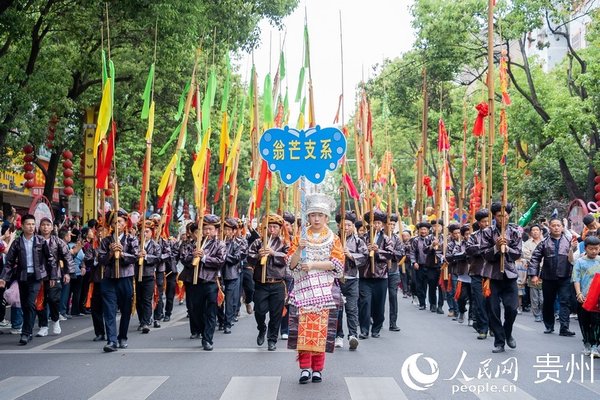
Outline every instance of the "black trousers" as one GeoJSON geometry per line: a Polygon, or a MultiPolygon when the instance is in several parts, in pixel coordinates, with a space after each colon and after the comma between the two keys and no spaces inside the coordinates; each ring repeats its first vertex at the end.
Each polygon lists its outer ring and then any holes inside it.
{"type": "Polygon", "coordinates": [[[352,336],[357,337],[358,335],[357,331],[359,324],[359,312],[358,308],[359,296],[359,279],[346,279],[344,283],[340,283],[341,294],[346,298],[343,307],[339,307],[338,315],[337,332],[336,337],[344,337],[343,328],[343,314],[346,313],[348,332],[348,337],[352,336]]]}
{"type": "Polygon", "coordinates": [[[189,314],[191,334],[201,334],[204,341],[213,345],[213,338],[216,324],[217,302],[217,286],[216,282],[199,282],[196,286],[186,281],[186,297],[189,298],[189,306],[188,310],[189,314]]]}
{"type": "Polygon", "coordinates": [[[482,285],[483,278],[479,275],[475,275],[471,276],[471,282],[472,302],[470,307],[475,308],[475,321],[478,333],[488,333],[489,327],[489,322],[487,309],[486,300],[483,294],[483,290],[482,285]]]}
{"type": "Polygon", "coordinates": [[[236,314],[236,306],[240,301],[238,297],[239,290],[239,277],[234,279],[223,280],[223,289],[225,297],[225,300],[221,307],[218,307],[217,314],[219,325],[230,328],[233,326],[234,318],[236,314]]]}
{"type": "Polygon", "coordinates": [[[440,268],[430,267],[426,267],[428,294],[428,300],[431,307],[437,306],[437,308],[442,308],[444,303],[444,294],[442,290],[439,286],[439,280],[441,271],[440,268]]]}
{"type": "Polygon", "coordinates": [[[490,279],[491,296],[487,299],[487,306],[490,328],[494,334],[494,346],[504,346],[508,338],[512,337],[513,325],[517,315],[518,301],[518,294],[517,279],[510,279],[498,280],[490,279]],[[501,302],[504,306],[504,322],[502,322],[501,315],[501,302]]]}
{"type": "Polygon", "coordinates": [[[132,307],[133,285],[133,277],[126,277],[122,278],[103,278],[102,285],[103,313],[107,337],[107,341],[116,343],[117,340],[127,340],[127,333],[131,317],[132,307]],[[118,332],[116,322],[117,309],[120,310],[121,315],[118,332]]]}
{"type": "MultiPolygon", "coordinates": [[[[84,310],[81,307],[81,297],[82,285],[83,277],[79,276],[78,277],[72,278],[69,283],[69,287],[71,299],[71,307],[70,314],[75,315],[79,314],[84,310]]],[[[68,300],[67,303],[68,306],[68,300]]]]}
{"type": "Polygon", "coordinates": [[[19,281],[18,283],[19,287],[20,299],[23,317],[22,334],[27,336],[32,335],[32,332],[36,314],[35,301],[41,286],[42,281],[35,279],[35,273],[27,274],[27,281],[19,281]]]}
{"type": "Polygon", "coordinates": [[[80,313],[86,310],[85,304],[86,302],[89,290],[89,286],[92,281],[92,274],[90,269],[86,269],[86,274],[81,277],[81,288],[79,300],[79,305],[78,303],[80,313]]]}
{"type": "Polygon", "coordinates": [[[254,298],[255,288],[255,284],[253,278],[253,272],[251,269],[243,268],[240,276],[241,280],[241,287],[244,293],[244,303],[249,304],[253,302],[254,298]]]}
{"type": "Polygon", "coordinates": [[[426,306],[426,301],[425,301],[427,289],[427,273],[424,265],[420,265],[418,270],[414,270],[416,295],[419,301],[419,305],[422,307],[426,306]]]}
{"type": "Polygon", "coordinates": [[[166,281],[165,298],[165,311],[164,309],[165,316],[171,316],[173,308],[176,291],[177,283],[177,273],[172,272],[165,276],[166,281]]]}
{"type": "Polygon", "coordinates": [[[388,274],[388,283],[389,305],[389,322],[391,328],[397,326],[398,308],[398,286],[401,280],[400,273],[396,274],[388,274]]]}
{"type": "Polygon", "coordinates": [[[360,330],[363,335],[368,335],[369,331],[373,333],[379,333],[383,325],[385,318],[385,303],[387,291],[388,278],[370,279],[361,279],[359,281],[359,320],[360,330]],[[371,319],[373,322],[371,327],[371,319]]]}
{"type": "Polygon", "coordinates": [[[254,313],[257,324],[257,329],[261,332],[267,331],[267,340],[270,342],[277,342],[279,332],[282,318],[282,314],[285,301],[285,281],[273,283],[265,283],[255,282],[254,301],[254,313]],[[265,321],[268,312],[269,317],[268,328],[265,321]]]}
{"type": "Polygon", "coordinates": [[[464,313],[467,311],[466,307],[467,301],[469,304],[469,319],[473,319],[474,315],[472,311],[473,307],[471,284],[466,282],[461,282],[461,292],[459,297],[457,301],[458,307],[458,313],[464,313]]]}
{"type": "Polygon", "coordinates": [[[136,308],[140,325],[150,325],[152,314],[152,303],[154,292],[155,280],[154,276],[143,276],[141,283],[136,276],[135,278],[136,292],[136,308]]]}
{"type": "Polygon", "coordinates": [[[586,310],[578,303],[577,313],[578,315],[578,320],[584,343],[588,343],[592,346],[596,346],[600,345],[600,313],[594,312],[590,312],[586,310]]]}
{"type": "Polygon", "coordinates": [[[62,285],[60,281],[55,281],[55,285],[52,287],[50,287],[50,280],[43,280],[44,290],[44,309],[40,311],[37,311],[39,326],[42,327],[48,327],[48,313],[46,308],[46,304],[48,307],[51,320],[55,322],[59,320],[59,314],[60,300],[62,288],[62,285]]]}
{"type": "Polygon", "coordinates": [[[102,287],[101,282],[94,282],[93,285],[91,301],[91,314],[94,328],[94,332],[96,336],[101,336],[105,335],[105,328],[103,314],[102,287]]]}
{"type": "Polygon", "coordinates": [[[165,287],[164,283],[165,279],[165,272],[164,271],[160,272],[155,272],[155,283],[157,287],[158,295],[157,303],[153,313],[153,317],[155,321],[161,320],[164,316],[164,306],[163,295],[165,291],[165,287]]]}
{"type": "Polygon", "coordinates": [[[571,293],[571,288],[572,284],[569,278],[559,278],[561,279],[551,280],[546,279],[542,281],[542,291],[544,298],[542,313],[544,324],[547,329],[554,329],[555,322],[554,305],[557,296],[560,304],[559,313],[560,330],[568,330],[570,321],[569,317],[570,313],[571,293]]]}

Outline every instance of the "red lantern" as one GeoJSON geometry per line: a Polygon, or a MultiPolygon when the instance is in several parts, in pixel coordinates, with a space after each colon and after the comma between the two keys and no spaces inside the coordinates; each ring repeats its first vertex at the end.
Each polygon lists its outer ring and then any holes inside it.
{"type": "Polygon", "coordinates": [[[28,163],[34,161],[34,155],[31,153],[27,153],[29,154],[25,154],[24,158],[23,156],[24,161],[28,163]]]}
{"type": "Polygon", "coordinates": [[[68,177],[63,180],[63,183],[65,187],[69,187],[73,185],[73,179],[68,177]]]}
{"type": "Polygon", "coordinates": [[[53,143],[49,141],[47,141],[45,145],[46,148],[51,149],[53,148],[53,143]]]}
{"type": "Polygon", "coordinates": [[[31,180],[34,179],[35,175],[34,173],[30,171],[31,172],[27,172],[24,174],[24,178],[27,180],[31,180]]]}
{"type": "Polygon", "coordinates": [[[73,153],[69,150],[64,150],[62,154],[63,158],[69,160],[73,157],[73,153]]]}
{"type": "Polygon", "coordinates": [[[594,200],[600,201],[600,193],[596,193],[594,197],[596,199],[594,200]]]}
{"type": "Polygon", "coordinates": [[[74,194],[74,191],[72,187],[68,186],[63,189],[63,193],[68,196],[70,196],[74,194]]]}
{"type": "Polygon", "coordinates": [[[63,175],[68,178],[73,177],[73,170],[71,169],[66,169],[63,171],[63,175]]]}
{"type": "Polygon", "coordinates": [[[594,179],[594,181],[597,185],[598,184],[600,183],[600,176],[596,176],[594,179]]]}
{"type": "Polygon", "coordinates": [[[27,163],[25,164],[24,165],[24,170],[27,172],[33,171],[34,167],[32,163],[27,163]]]}
{"type": "Polygon", "coordinates": [[[32,153],[33,153],[34,150],[32,145],[30,144],[26,144],[23,148],[23,152],[27,154],[32,153]]]}
{"type": "Polygon", "coordinates": [[[27,180],[24,184],[25,188],[29,189],[33,188],[34,184],[35,183],[31,180],[27,180]]]}
{"type": "Polygon", "coordinates": [[[53,141],[55,139],[55,135],[54,133],[50,133],[47,137],[47,138],[49,141],[53,141]]]}
{"type": "Polygon", "coordinates": [[[108,197],[112,196],[112,190],[110,189],[105,189],[104,194],[106,194],[104,195],[108,197]]]}
{"type": "Polygon", "coordinates": [[[72,168],[73,164],[73,163],[70,159],[66,159],[62,164],[63,168],[68,169],[72,168]]]}

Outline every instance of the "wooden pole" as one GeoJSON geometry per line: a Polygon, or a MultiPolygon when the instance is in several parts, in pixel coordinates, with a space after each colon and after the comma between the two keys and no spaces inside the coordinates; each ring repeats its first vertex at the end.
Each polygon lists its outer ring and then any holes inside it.
{"type": "MultiPolygon", "coordinates": [[[[488,127],[488,161],[487,184],[487,197],[491,205],[491,199],[493,195],[493,187],[492,183],[493,179],[493,149],[495,138],[495,117],[494,119],[495,108],[494,93],[495,95],[494,80],[495,71],[494,60],[494,23],[493,19],[494,13],[494,0],[488,0],[488,73],[487,77],[488,99],[488,108],[489,112],[488,127]]],[[[483,164],[481,168],[485,169],[485,164],[483,164]]]]}
{"type": "Polygon", "coordinates": [[[423,78],[422,89],[423,106],[422,113],[421,145],[418,151],[417,159],[416,197],[415,206],[413,212],[413,220],[418,224],[421,215],[423,215],[423,207],[424,199],[423,190],[424,166],[427,149],[427,137],[428,105],[427,78],[427,71],[425,67],[423,67],[422,74],[423,78]]]}

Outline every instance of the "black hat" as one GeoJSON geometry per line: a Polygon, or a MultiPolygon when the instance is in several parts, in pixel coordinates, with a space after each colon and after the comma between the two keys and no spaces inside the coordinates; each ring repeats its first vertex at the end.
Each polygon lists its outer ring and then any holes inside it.
{"type": "Polygon", "coordinates": [[[285,211],[283,213],[283,217],[284,221],[289,222],[287,223],[293,224],[296,222],[296,218],[291,212],[285,211]]]}
{"type": "Polygon", "coordinates": [[[434,225],[438,224],[442,226],[444,226],[443,220],[442,219],[436,220],[435,219],[431,221],[431,224],[434,225]]]}
{"type": "Polygon", "coordinates": [[[417,224],[416,227],[418,229],[424,228],[431,229],[431,224],[427,222],[421,222],[417,224]]]}
{"type": "Polygon", "coordinates": [[[480,221],[484,218],[488,218],[489,216],[489,210],[485,208],[478,210],[475,214],[475,219],[476,221],[480,221]]]}
{"type": "Polygon", "coordinates": [[[398,215],[394,213],[390,214],[390,222],[398,222],[398,215]]]}
{"type": "MultiPolygon", "coordinates": [[[[379,221],[385,223],[387,222],[387,214],[384,212],[380,210],[373,210],[373,221],[379,221]]],[[[372,213],[368,212],[364,214],[364,220],[368,223],[370,222],[371,214],[372,213]]]]}
{"type": "Polygon", "coordinates": [[[224,221],[224,226],[233,229],[237,229],[238,227],[238,223],[237,219],[231,217],[227,217],[224,221]]]}
{"type": "Polygon", "coordinates": [[[208,214],[203,217],[203,224],[206,225],[212,225],[216,226],[220,225],[220,220],[219,216],[212,214],[208,214]]]}
{"type": "Polygon", "coordinates": [[[190,233],[194,233],[198,228],[198,224],[195,222],[191,222],[186,225],[186,229],[189,230],[190,233]]]}
{"type": "Polygon", "coordinates": [[[354,222],[355,228],[358,229],[364,226],[363,221],[359,220],[358,220],[354,222]]]}
{"type": "Polygon", "coordinates": [[[124,209],[120,208],[117,213],[118,217],[122,217],[127,218],[129,215],[124,209]]]}
{"type": "Polygon", "coordinates": [[[460,234],[464,236],[465,233],[469,231],[470,231],[471,227],[467,224],[460,226],[460,234]]]}
{"type": "MultiPolygon", "coordinates": [[[[346,211],[344,220],[350,221],[353,223],[355,223],[357,218],[355,213],[352,211],[346,211]]],[[[335,219],[337,223],[340,223],[341,221],[341,215],[337,213],[335,219]]]]}
{"type": "Polygon", "coordinates": [[[449,224],[448,229],[449,232],[454,232],[452,231],[459,230],[461,228],[459,224],[455,223],[451,223],[453,224],[449,224]]]}
{"type": "Polygon", "coordinates": [[[588,214],[583,217],[583,221],[584,225],[588,226],[589,225],[596,220],[593,214],[588,214]]]}
{"type": "MultiPolygon", "coordinates": [[[[490,210],[492,215],[494,215],[498,212],[500,212],[502,207],[502,203],[500,202],[494,202],[493,204],[492,202],[491,208],[490,210]]],[[[512,205],[511,203],[507,203],[505,207],[505,210],[507,214],[510,214],[512,211],[512,205]]]]}

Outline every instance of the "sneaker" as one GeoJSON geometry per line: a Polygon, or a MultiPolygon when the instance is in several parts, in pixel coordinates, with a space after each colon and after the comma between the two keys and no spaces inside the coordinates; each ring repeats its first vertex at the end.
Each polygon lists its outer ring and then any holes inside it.
{"type": "Polygon", "coordinates": [[[349,342],[349,349],[352,350],[356,350],[357,346],[358,348],[359,343],[358,339],[354,336],[351,336],[348,338],[349,342]]]}
{"type": "Polygon", "coordinates": [[[343,338],[341,337],[336,337],[335,340],[335,348],[343,348],[343,338]]]}
{"type": "Polygon", "coordinates": [[[0,322],[0,328],[6,328],[10,326],[11,324],[11,322],[5,319],[0,322]]]}
{"type": "Polygon", "coordinates": [[[517,314],[519,315],[523,314],[521,313],[523,312],[521,307],[520,306],[517,310],[517,314]]]}
{"type": "Polygon", "coordinates": [[[591,349],[590,357],[595,358],[600,358],[600,349],[599,351],[598,346],[592,346],[591,349]]]}
{"type": "Polygon", "coordinates": [[[67,319],[66,315],[64,314],[60,314],[59,317],[59,321],[66,321],[67,319]]]}
{"type": "Polygon", "coordinates": [[[591,344],[589,343],[584,343],[584,349],[582,351],[583,355],[588,356],[590,356],[591,352],[591,344]]]}
{"type": "Polygon", "coordinates": [[[457,319],[458,323],[464,323],[464,313],[459,313],[458,317],[457,319]]]}
{"type": "Polygon", "coordinates": [[[38,331],[35,336],[38,337],[46,337],[48,334],[48,327],[40,327],[38,331]]]}
{"type": "Polygon", "coordinates": [[[285,333],[281,335],[282,340],[288,340],[289,336],[289,335],[285,333]]]}
{"type": "Polygon", "coordinates": [[[252,304],[246,304],[246,310],[247,314],[251,314],[253,313],[253,309],[252,304]]]}
{"type": "Polygon", "coordinates": [[[62,331],[60,325],[60,321],[57,321],[53,323],[51,321],[52,327],[52,334],[55,335],[59,335],[62,331]]]}
{"type": "Polygon", "coordinates": [[[312,376],[310,370],[306,369],[304,369],[301,371],[301,375],[299,381],[300,384],[304,384],[308,383],[312,376]]]}
{"type": "Polygon", "coordinates": [[[318,383],[322,382],[322,376],[320,371],[313,371],[312,378],[312,382],[314,383],[318,383]]]}
{"type": "Polygon", "coordinates": [[[14,329],[14,328],[9,331],[9,334],[16,335],[21,335],[22,331],[21,329],[14,329]]]}

